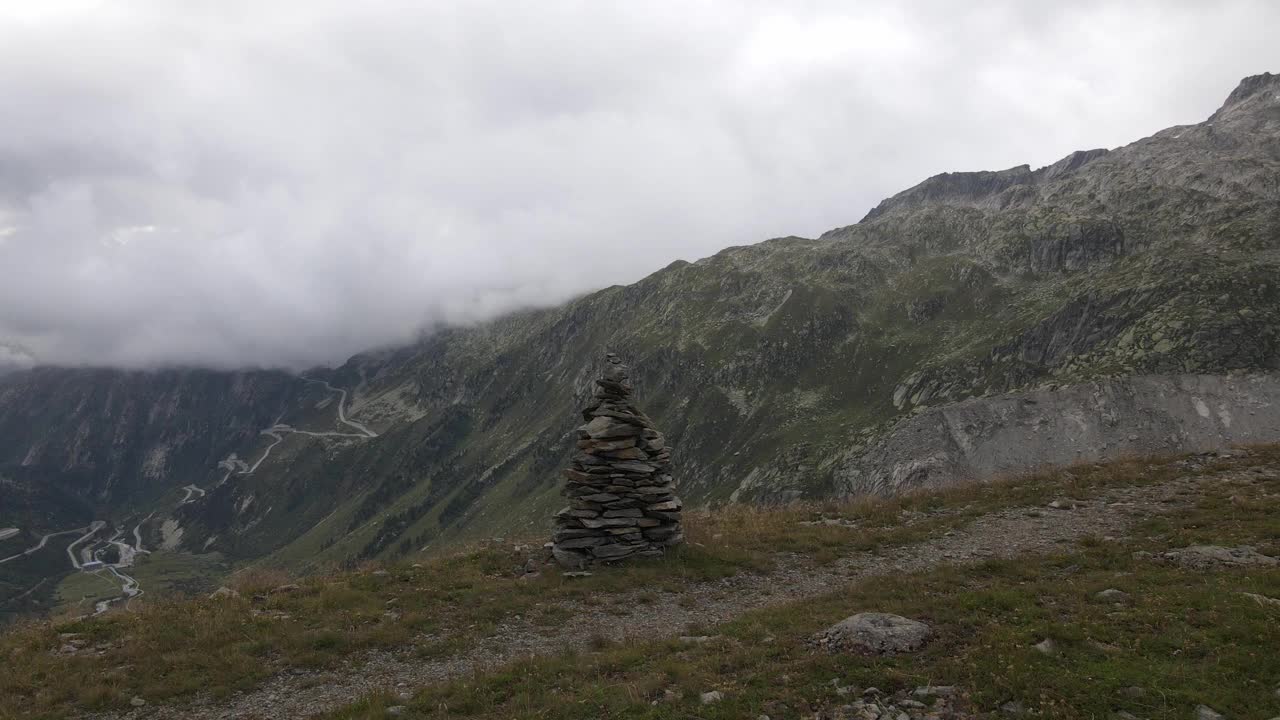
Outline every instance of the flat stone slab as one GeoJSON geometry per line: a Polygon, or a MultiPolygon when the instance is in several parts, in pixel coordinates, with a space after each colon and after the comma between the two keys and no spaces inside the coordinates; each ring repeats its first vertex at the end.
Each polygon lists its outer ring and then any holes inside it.
{"type": "Polygon", "coordinates": [[[1231,548],[1220,546],[1200,545],[1168,551],[1155,556],[1159,559],[1196,569],[1206,569],[1218,566],[1263,566],[1272,567],[1280,565],[1280,559],[1259,553],[1251,546],[1242,546],[1231,548]]]}
{"type": "Polygon", "coordinates": [[[932,629],[924,623],[893,614],[869,612],[853,615],[817,634],[813,639],[814,643],[833,652],[857,652],[881,655],[916,652],[922,648],[932,636],[932,629]]]}

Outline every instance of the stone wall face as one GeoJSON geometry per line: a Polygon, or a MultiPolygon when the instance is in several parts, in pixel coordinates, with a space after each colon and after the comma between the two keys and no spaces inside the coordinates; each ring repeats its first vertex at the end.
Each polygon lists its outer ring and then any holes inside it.
{"type": "Polygon", "coordinates": [[[563,493],[571,503],[555,515],[556,529],[553,538],[553,556],[562,566],[575,569],[637,557],[663,556],[666,548],[682,542],[681,501],[676,497],[670,469],[670,451],[663,436],[646,416],[632,404],[628,370],[616,355],[608,354],[605,376],[598,380],[594,401],[581,412],[586,423],[578,429],[577,451],[565,473],[567,480],[563,493]]]}

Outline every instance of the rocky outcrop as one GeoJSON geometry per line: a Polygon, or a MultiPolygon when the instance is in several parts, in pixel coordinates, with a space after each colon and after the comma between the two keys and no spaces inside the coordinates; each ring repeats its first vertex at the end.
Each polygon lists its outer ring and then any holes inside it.
{"type": "Polygon", "coordinates": [[[632,404],[628,369],[615,354],[609,353],[604,376],[596,382],[595,401],[581,412],[586,423],[577,429],[577,451],[569,468],[564,471],[567,481],[563,492],[571,503],[555,515],[557,528],[553,537],[553,556],[563,567],[579,569],[596,563],[611,563],[634,557],[662,556],[666,548],[682,542],[681,501],[675,496],[670,467],[670,450],[647,416],[632,404]]]}
{"type": "Polygon", "coordinates": [[[1148,376],[1107,380],[1054,389],[973,399],[931,409],[904,421],[864,451],[849,454],[835,472],[838,485],[846,494],[891,493],[917,487],[985,480],[1024,473],[1041,467],[1060,466],[1147,454],[1211,450],[1238,443],[1272,442],[1280,439],[1280,375],[1245,376],[1148,376]]]}

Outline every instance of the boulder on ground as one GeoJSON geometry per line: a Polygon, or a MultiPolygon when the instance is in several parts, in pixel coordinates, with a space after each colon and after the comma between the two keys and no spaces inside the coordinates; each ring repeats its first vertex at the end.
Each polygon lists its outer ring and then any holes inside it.
{"type": "Polygon", "coordinates": [[[1280,566],[1280,559],[1259,553],[1251,546],[1242,546],[1231,548],[1209,545],[1197,545],[1168,551],[1158,556],[1160,559],[1194,569],[1208,569],[1219,566],[1260,566],[1269,567],[1280,566]]]}
{"type": "Polygon", "coordinates": [[[892,614],[871,612],[856,614],[819,633],[814,639],[817,644],[831,651],[862,652],[876,654],[890,654],[914,652],[920,650],[932,636],[932,628],[921,622],[892,614]]]}

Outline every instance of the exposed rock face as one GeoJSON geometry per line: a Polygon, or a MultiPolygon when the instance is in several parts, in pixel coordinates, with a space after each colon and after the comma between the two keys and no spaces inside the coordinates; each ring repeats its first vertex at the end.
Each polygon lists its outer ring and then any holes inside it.
{"type": "Polygon", "coordinates": [[[1280,377],[1273,375],[1237,376],[1184,376],[1123,378],[1048,390],[969,400],[931,409],[902,422],[863,452],[851,453],[834,473],[845,493],[892,493],[920,486],[933,486],[1010,476],[1045,467],[1117,459],[1125,456],[1219,449],[1232,444],[1270,442],[1280,437],[1280,377]]]}
{"type": "Polygon", "coordinates": [[[681,502],[675,495],[670,469],[670,451],[662,434],[655,429],[649,418],[629,401],[632,393],[628,370],[617,356],[609,352],[604,376],[596,382],[595,401],[581,411],[586,423],[577,429],[577,449],[570,467],[564,471],[567,480],[563,493],[571,503],[555,515],[557,528],[553,538],[553,556],[562,566],[576,569],[599,563],[611,563],[634,557],[660,557],[666,548],[682,542],[681,502]]]}

